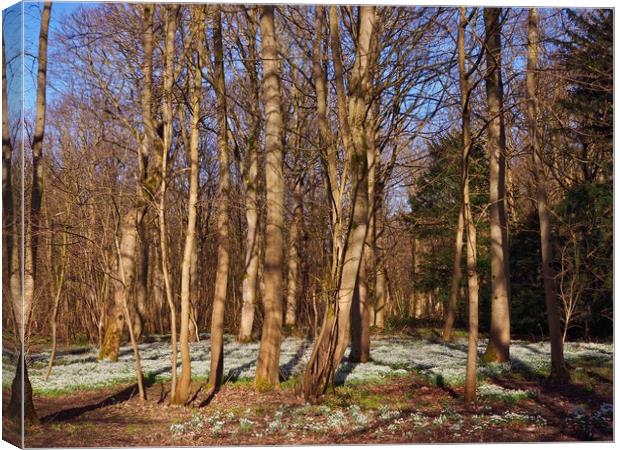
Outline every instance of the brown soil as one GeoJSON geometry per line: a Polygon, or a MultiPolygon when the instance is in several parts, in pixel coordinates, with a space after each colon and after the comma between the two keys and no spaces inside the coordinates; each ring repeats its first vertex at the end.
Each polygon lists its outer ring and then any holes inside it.
{"type": "MultiPolygon", "coordinates": [[[[340,444],[510,442],[571,441],[589,440],[613,441],[612,419],[592,420],[601,403],[612,403],[613,384],[610,372],[589,377],[587,386],[576,382],[559,384],[517,376],[494,381],[500,386],[513,389],[526,389],[536,393],[535,397],[508,403],[504,400],[484,401],[469,409],[462,401],[462,390],[434,386],[418,375],[387,379],[381,384],[372,384],[336,389],[324,398],[323,404],[329,406],[332,412],[343,411],[353,403],[361,403],[362,410],[369,418],[363,429],[354,431],[354,425],[328,427],[320,431],[303,429],[304,424],[316,422],[326,424],[330,414],[303,403],[292,388],[268,393],[257,393],[248,385],[225,385],[208,405],[200,406],[205,400],[203,391],[199,392],[191,407],[167,407],[165,396],[169,387],[161,384],[152,385],[147,389],[148,400],[143,403],[136,397],[136,386],[101,391],[78,393],[61,397],[36,397],[35,402],[42,423],[27,430],[26,447],[105,447],[128,446],[172,446],[340,444]],[[209,418],[218,412],[229,415],[219,433],[207,421],[202,429],[189,429],[178,435],[171,434],[171,425],[187,423],[197,413],[209,418]],[[492,421],[508,412],[540,418],[536,421],[492,421]],[[278,409],[283,412],[281,423],[275,430],[268,430],[278,409]],[[578,407],[587,412],[582,420],[571,420],[569,414],[578,407]],[[251,420],[250,428],[240,429],[240,417],[251,420]],[[392,417],[382,418],[379,411],[394,410],[392,417]],[[412,414],[425,417],[427,423],[420,425],[412,414]]],[[[5,392],[3,403],[9,401],[5,392]]]]}

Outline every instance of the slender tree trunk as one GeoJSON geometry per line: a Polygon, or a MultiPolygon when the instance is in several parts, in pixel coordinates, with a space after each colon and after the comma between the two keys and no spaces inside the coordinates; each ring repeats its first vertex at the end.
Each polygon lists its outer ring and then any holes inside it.
{"type": "Polygon", "coordinates": [[[172,353],[171,360],[171,391],[170,403],[175,403],[177,380],[177,322],[176,313],[168,263],[168,244],[166,218],[167,163],[169,150],[172,144],[173,122],[172,101],[174,78],[174,43],[176,32],[176,17],[180,6],[166,7],[165,38],[165,62],[162,112],[163,120],[163,141],[161,161],[162,168],[161,172],[162,178],[159,202],[159,229],[161,269],[167,303],[169,308],[170,316],[171,344],[172,353]]]}
{"type": "MultiPolygon", "coordinates": [[[[370,319],[370,313],[367,278],[369,258],[364,253],[364,258],[360,265],[358,277],[358,281],[352,301],[351,316],[351,348],[349,360],[353,362],[367,362],[370,358],[369,331],[370,319]]],[[[364,251],[369,250],[367,245],[364,251]]]]}
{"type": "Polygon", "coordinates": [[[25,360],[26,348],[26,335],[31,312],[34,301],[38,242],[38,235],[40,231],[40,219],[43,194],[43,142],[45,131],[48,35],[52,4],[47,0],[42,7],[38,52],[37,88],[35,126],[32,144],[32,184],[29,225],[24,231],[23,254],[23,281],[19,275],[21,268],[18,261],[13,261],[15,278],[11,280],[12,288],[12,299],[14,306],[23,291],[21,308],[16,308],[22,315],[16,314],[21,344],[21,353],[14,381],[12,385],[11,397],[9,412],[9,417],[17,417],[15,409],[10,406],[21,400],[23,403],[18,414],[23,415],[25,423],[37,423],[38,419],[32,399],[32,393],[25,360]]]}
{"type": "Polygon", "coordinates": [[[383,221],[384,223],[382,193],[377,193],[377,205],[374,220],[374,225],[373,230],[374,234],[373,238],[375,251],[375,296],[376,300],[375,307],[375,326],[380,330],[384,330],[387,308],[387,294],[384,261],[383,236],[383,221]]]}
{"type": "Polygon", "coordinates": [[[188,218],[182,263],[181,284],[181,315],[180,346],[182,367],[174,401],[178,404],[185,404],[189,399],[191,387],[191,361],[189,347],[190,309],[191,308],[190,287],[191,258],[194,245],[196,229],[198,196],[198,181],[199,163],[198,156],[200,109],[200,101],[202,90],[202,73],[201,68],[204,63],[201,48],[204,44],[203,40],[205,35],[205,12],[203,7],[196,7],[193,11],[192,21],[195,28],[193,34],[197,56],[191,67],[191,83],[190,106],[191,111],[189,144],[188,153],[190,165],[189,178],[188,218]]]}
{"type": "MultiPolygon", "coordinates": [[[[368,214],[368,230],[363,253],[364,257],[359,269],[358,282],[353,300],[351,320],[351,350],[349,360],[356,362],[366,362],[370,360],[370,312],[372,308],[369,289],[369,281],[376,279],[376,273],[374,278],[369,277],[373,270],[376,243],[375,238],[375,219],[378,203],[375,188],[380,158],[376,143],[376,108],[372,107],[368,112],[366,135],[368,143],[366,153],[368,164],[368,199],[369,203],[368,214]]],[[[377,39],[375,33],[375,38],[371,43],[373,50],[370,64],[373,65],[376,58],[377,39]]],[[[374,91],[368,91],[367,96],[367,102],[370,103],[374,91]]]]}
{"type": "MultiPolygon", "coordinates": [[[[61,249],[60,262],[60,268],[56,281],[55,279],[54,299],[50,323],[52,332],[52,346],[48,363],[48,367],[44,379],[46,382],[51,373],[53,364],[55,358],[57,345],[57,326],[60,300],[62,291],[64,286],[67,257],[68,234],[65,230],[63,234],[63,241],[61,249]]],[[[53,261],[51,261],[50,267],[53,267],[53,261]]]]}
{"type": "Polygon", "coordinates": [[[489,164],[490,170],[490,226],[492,287],[491,320],[488,345],[484,357],[485,361],[504,362],[509,361],[510,335],[509,279],[508,266],[508,249],[505,206],[505,185],[506,147],[504,127],[503,98],[503,86],[501,72],[501,39],[500,8],[484,8],[484,17],[487,40],[487,66],[486,81],[488,116],[487,147],[490,160],[489,164]]]}
{"type": "MultiPolygon", "coordinates": [[[[2,237],[3,239],[2,266],[3,285],[9,288],[12,271],[12,254],[13,244],[16,238],[14,231],[13,191],[12,186],[12,165],[13,149],[11,141],[8,105],[8,101],[6,67],[6,61],[5,42],[3,37],[2,42],[2,202],[3,228],[2,237]]],[[[2,292],[9,292],[10,296],[10,289],[2,292]]]]}
{"type": "Polygon", "coordinates": [[[275,32],[273,6],[263,6],[261,11],[260,26],[262,41],[261,57],[263,68],[263,103],[265,110],[265,142],[266,198],[267,204],[265,238],[264,275],[265,281],[264,320],[255,380],[257,390],[266,390],[279,386],[279,363],[282,321],[283,280],[282,274],[284,254],[283,228],[284,224],[284,190],[283,161],[284,151],[282,143],[283,124],[281,106],[279,65],[277,59],[277,42],[275,32]]]}
{"type": "Polygon", "coordinates": [[[479,288],[477,268],[477,233],[471,210],[469,186],[469,158],[472,144],[471,139],[471,131],[469,107],[469,97],[471,93],[466,69],[465,34],[467,25],[466,12],[466,7],[461,7],[457,42],[460,90],[461,94],[462,132],[462,155],[461,166],[462,188],[462,202],[463,224],[466,231],[466,252],[469,312],[469,328],[467,362],[466,364],[465,399],[469,404],[476,400],[478,327],[478,304],[479,288]]]}
{"type": "Polygon", "coordinates": [[[146,221],[143,221],[138,231],[139,235],[139,243],[136,258],[139,262],[139,267],[135,291],[135,313],[133,316],[133,323],[134,335],[138,341],[144,333],[145,322],[147,315],[147,298],[149,266],[149,253],[148,230],[146,227],[146,221]]]}
{"type": "MultiPolygon", "coordinates": [[[[287,287],[287,297],[285,317],[285,324],[289,331],[295,328],[297,321],[297,302],[299,295],[300,263],[301,254],[300,241],[303,230],[303,180],[304,176],[301,149],[302,119],[301,115],[300,92],[298,88],[293,87],[292,97],[294,121],[293,148],[295,152],[294,181],[294,196],[295,200],[289,237],[289,249],[287,287]]],[[[293,79],[294,84],[298,85],[299,81],[298,72],[294,72],[293,79]]]]}
{"type": "Polygon", "coordinates": [[[560,325],[560,315],[557,300],[558,295],[555,284],[555,275],[552,267],[553,259],[551,241],[551,228],[550,217],[547,199],[547,186],[539,137],[538,124],[537,70],[538,64],[538,14],[536,8],[531,8],[529,13],[528,32],[528,58],[526,76],[526,91],[528,103],[527,111],[528,115],[530,144],[535,169],[537,201],[539,219],[543,278],[551,348],[551,376],[557,378],[566,380],[568,375],[565,365],[563,351],[563,342],[560,325]]]}
{"type": "Polygon", "coordinates": [[[462,275],[462,270],[461,268],[462,260],[464,225],[464,216],[463,205],[460,206],[456,233],[453,266],[450,295],[446,311],[443,333],[443,341],[451,341],[453,336],[453,332],[456,315],[459,288],[462,275]]]}
{"type": "Polygon", "coordinates": [[[340,42],[338,16],[335,5],[330,5],[330,26],[332,38],[332,52],[337,93],[338,119],[344,146],[348,154],[352,177],[352,221],[349,226],[348,241],[342,261],[342,271],[335,297],[328,305],[322,328],[303,376],[302,387],[304,398],[308,401],[315,401],[324,394],[329,385],[349,343],[349,327],[352,299],[357,281],[359,269],[362,260],[368,220],[367,136],[364,128],[365,116],[368,104],[366,93],[370,87],[369,66],[370,44],[374,30],[376,9],[371,6],[360,6],[358,41],[355,61],[351,76],[349,102],[349,111],[347,111],[340,42]]]}
{"type": "MultiPolygon", "coordinates": [[[[304,232],[302,231],[303,211],[303,175],[299,166],[296,170],[295,185],[295,204],[289,238],[290,242],[290,249],[288,267],[287,290],[287,304],[285,318],[285,325],[290,328],[295,328],[297,320],[296,314],[297,308],[297,300],[299,292],[300,260],[300,235],[304,232]]],[[[298,166],[302,164],[298,157],[298,166]]]]}
{"type": "MultiPolygon", "coordinates": [[[[146,400],[146,395],[143,383],[143,378],[140,354],[138,348],[133,326],[128,326],[128,330],[130,338],[130,341],[134,355],[138,389],[139,393],[139,397],[141,401],[146,400]]],[[[129,325],[131,322],[131,318],[128,304],[127,297],[121,297],[122,305],[125,320],[129,325]]],[[[120,267],[120,282],[127,287],[127,280],[124,273],[122,264],[120,267]]],[[[118,259],[122,260],[121,251],[121,247],[116,239],[116,247],[118,255],[118,259]]]]}
{"type": "Polygon", "coordinates": [[[253,124],[248,146],[249,158],[248,169],[244,175],[245,195],[245,209],[247,224],[245,255],[245,270],[242,287],[242,293],[243,301],[238,339],[241,342],[248,342],[252,340],[252,332],[254,320],[257,293],[259,258],[259,234],[260,233],[258,203],[259,171],[259,138],[260,132],[259,89],[256,68],[254,62],[256,58],[255,49],[255,24],[253,16],[249,16],[249,46],[248,54],[251,61],[246,67],[250,81],[253,98],[252,109],[253,124]]]}
{"type": "Polygon", "coordinates": [[[221,8],[217,5],[214,20],[213,36],[214,42],[214,55],[216,103],[216,111],[218,127],[217,144],[220,173],[219,182],[219,203],[217,223],[218,234],[217,264],[211,327],[211,360],[209,376],[209,383],[215,391],[221,386],[223,375],[223,347],[224,315],[228,284],[229,260],[229,215],[228,217],[230,188],[229,161],[227,135],[227,118],[222,36],[221,14],[221,8]]]}

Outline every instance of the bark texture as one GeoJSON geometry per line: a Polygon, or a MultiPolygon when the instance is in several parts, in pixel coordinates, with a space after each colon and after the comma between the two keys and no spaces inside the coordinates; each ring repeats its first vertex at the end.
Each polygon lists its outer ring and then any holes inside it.
{"type": "Polygon", "coordinates": [[[259,223],[258,197],[259,191],[259,145],[260,129],[259,94],[258,77],[254,61],[256,57],[256,44],[255,39],[256,29],[253,15],[248,14],[248,24],[250,28],[248,34],[248,54],[250,61],[244,64],[248,73],[252,95],[252,116],[254,121],[248,143],[248,165],[244,175],[245,197],[245,211],[247,223],[247,232],[245,238],[245,272],[242,285],[242,304],[240,328],[237,339],[241,342],[248,342],[252,340],[252,332],[254,320],[257,294],[259,265],[259,234],[260,230],[259,223]]]}
{"type": "Polygon", "coordinates": [[[205,16],[204,7],[194,9],[193,21],[194,27],[193,33],[194,43],[197,49],[191,69],[191,90],[190,99],[191,109],[189,145],[188,152],[190,166],[189,175],[189,183],[188,216],[182,263],[181,280],[181,307],[180,346],[182,367],[175,396],[175,404],[185,404],[189,399],[191,388],[191,359],[189,349],[189,343],[191,298],[190,285],[191,259],[196,237],[196,230],[198,195],[198,173],[199,169],[198,150],[200,111],[200,100],[202,88],[202,74],[201,68],[203,63],[201,48],[204,44],[205,30],[205,16]]]}
{"type": "Polygon", "coordinates": [[[282,326],[283,278],[282,274],[284,258],[284,239],[283,235],[284,219],[283,134],[283,124],[281,104],[279,65],[277,59],[277,43],[275,31],[273,6],[263,6],[261,10],[260,29],[262,40],[261,58],[263,67],[263,102],[265,114],[265,152],[266,198],[267,205],[265,231],[264,270],[265,291],[264,300],[264,319],[256,372],[255,385],[258,390],[267,390],[279,386],[279,362],[282,326]]]}
{"type": "Polygon", "coordinates": [[[213,389],[217,390],[222,383],[223,373],[223,341],[225,305],[227,296],[230,254],[229,235],[229,198],[230,186],[229,163],[229,154],[227,138],[227,124],[226,97],[222,38],[221,9],[218,5],[216,8],[213,28],[216,105],[217,125],[218,123],[217,145],[220,174],[219,181],[219,203],[217,223],[218,240],[216,277],[215,284],[211,326],[211,360],[209,376],[209,383],[213,389]]]}
{"type": "Polygon", "coordinates": [[[560,318],[557,289],[555,285],[555,275],[552,267],[553,259],[551,241],[551,223],[547,198],[547,185],[541,146],[539,137],[538,118],[537,76],[538,58],[538,14],[536,8],[531,8],[529,12],[528,29],[528,56],[526,76],[527,116],[528,114],[530,144],[533,160],[536,179],[536,195],[539,220],[543,279],[551,348],[551,376],[556,378],[567,379],[568,373],[565,365],[563,351],[563,339],[560,326],[560,318]]]}
{"type": "Polygon", "coordinates": [[[471,210],[469,182],[469,158],[472,145],[469,102],[471,91],[466,67],[465,34],[468,23],[466,16],[466,7],[461,7],[457,43],[461,113],[462,117],[462,154],[461,165],[462,203],[463,225],[466,232],[466,252],[469,314],[468,320],[469,324],[468,347],[466,370],[465,390],[464,394],[466,402],[471,403],[476,400],[477,370],[478,356],[477,352],[478,340],[478,309],[479,287],[477,267],[477,233],[471,210]]]}
{"type": "Polygon", "coordinates": [[[500,17],[502,10],[498,8],[484,8],[484,17],[486,37],[486,80],[488,125],[487,130],[487,151],[489,156],[490,184],[489,202],[491,251],[492,290],[491,313],[491,320],[488,345],[484,357],[487,362],[509,362],[510,334],[510,318],[509,295],[510,287],[508,265],[508,244],[505,206],[506,200],[506,144],[504,123],[503,100],[501,27],[500,17]]]}
{"type": "Polygon", "coordinates": [[[353,208],[346,249],[342,261],[342,272],[334,298],[330,298],[320,334],[316,342],[309,362],[305,369],[302,382],[302,389],[305,400],[314,402],[323,395],[329,385],[349,343],[349,330],[351,307],[366,238],[368,217],[367,164],[367,137],[364,126],[367,101],[366,93],[370,86],[369,69],[370,44],[374,28],[376,11],[374,7],[366,6],[360,7],[360,15],[356,56],[351,76],[349,102],[347,110],[340,45],[339,23],[336,8],[333,4],[330,8],[330,27],[332,39],[332,55],[334,64],[338,109],[338,119],[343,143],[348,155],[351,167],[353,208]]]}

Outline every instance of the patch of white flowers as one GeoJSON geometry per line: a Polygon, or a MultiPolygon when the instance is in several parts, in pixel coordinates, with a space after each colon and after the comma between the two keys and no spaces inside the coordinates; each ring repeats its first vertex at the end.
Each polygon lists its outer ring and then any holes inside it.
{"type": "Polygon", "coordinates": [[[505,400],[514,401],[526,398],[533,397],[534,395],[533,391],[515,389],[515,390],[503,388],[503,387],[493,384],[483,384],[478,387],[478,396],[485,398],[505,400]]]}
{"type": "Polygon", "coordinates": [[[400,416],[401,412],[397,410],[390,410],[388,406],[384,405],[382,405],[379,409],[380,416],[379,414],[380,419],[385,420],[389,420],[400,416]]]}
{"type": "MultiPolygon", "coordinates": [[[[371,362],[354,364],[345,359],[335,375],[336,382],[345,384],[380,379],[387,376],[405,375],[408,371],[415,370],[427,375],[438,384],[458,385],[464,382],[467,347],[464,341],[447,344],[406,337],[381,337],[371,341],[371,362]]],[[[86,349],[71,353],[62,351],[57,355],[52,373],[48,380],[44,379],[49,352],[35,353],[28,355],[30,366],[29,374],[34,391],[39,394],[91,390],[113,385],[135,382],[135,374],[133,353],[129,345],[120,348],[119,360],[115,362],[97,361],[97,349],[86,349]]],[[[524,367],[530,370],[539,371],[548,368],[550,356],[549,344],[514,341],[511,345],[512,363],[483,365],[479,369],[479,374],[484,378],[499,375],[513,367],[524,367]]],[[[224,368],[227,380],[248,379],[254,377],[259,343],[237,343],[233,336],[226,336],[224,348],[224,368]]],[[[170,364],[171,352],[169,343],[164,338],[139,345],[144,376],[159,381],[169,380],[171,376],[170,364]]],[[[300,374],[308,361],[312,348],[312,342],[292,337],[282,340],[280,367],[282,375],[286,378],[300,374]]],[[[566,361],[582,358],[594,358],[604,364],[613,362],[613,345],[594,343],[570,343],[565,346],[566,361]]],[[[210,358],[210,340],[202,338],[200,342],[190,344],[193,373],[206,376],[209,370],[210,358]]],[[[479,352],[483,353],[486,342],[480,341],[479,352]]],[[[11,376],[3,378],[4,385],[11,383],[11,376]]],[[[9,373],[8,359],[3,358],[3,363],[9,373]]]]}

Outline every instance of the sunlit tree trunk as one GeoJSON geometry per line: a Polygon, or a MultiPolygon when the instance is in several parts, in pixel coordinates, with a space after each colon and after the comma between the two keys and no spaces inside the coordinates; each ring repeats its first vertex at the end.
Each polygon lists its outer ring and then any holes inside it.
{"type": "Polygon", "coordinates": [[[302,391],[306,401],[315,401],[322,396],[330,383],[349,343],[349,329],[351,305],[362,257],[368,222],[367,159],[366,150],[367,138],[364,126],[367,103],[366,93],[370,86],[369,68],[370,44],[374,32],[375,8],[371,6],[360,7],[358,38],[355,62],[351,74],[349,104],[347,110],[340,45],[339,23],[336,6],[330,5],[330,26],[332,41],[332,52],[337,93],[338,119],[343,143],[348,155],[351,168],[352,184],[351,198],[353,206],[352,220],[349,226],[348,241],[342,260],[342,272],[334,298],[330,299],[321,331],[315,345],[309,362],[305,369],[302,382],[302,391]]]}
{"type": "Polygon", "coordinates": [[[551,348],[551,376],[562,379],[566,379],[568,374],[564,363],[563,346],[563,340],[560,327],[560,317],[558,303],[558,296],[555,284],[555,275],[552,267],[553,259],[551,243],[551,227],[549,210],[547,198],[547,184],[539,137],[538,118],[538,109],[537,82],[539,36],[538,31],[538,14],[536,8],[531,8],[529,12],[528,31],[528,56],[526,76],[526,92],[528,104],[527,112],[528,116],[530,145],[533,159],[536,178],[536,193],[539,219],[543,278],[551,348]]]}
{"type": "MultiPolygon", "coordinates": [[[[296,315],[299,292],[300,262],[300,235],[302,234],[303,208],[303,195],[302,191],[303,175],[300,168],[296,168],[297,175],[295,179],[295,188],[294,192],[295,198],[295,205],[293,213],[293,219],[289,235],[290,249],[288,267],[287,290],[287,304],[285,318],[285,325],[291,328],[295,328],[297,319],[296,315]]],[[[297,165],[301,165],[300,161],[297,165]]]]}
{"type": "Polygon", "coordinates": [[[261,10],[260,27],[262,42],[261,58],[263,67],[263,102],[265,113],[265,150],[266,196],[267,209],[266,213],[264,269],[265,291],[264,302],[264,319],[256,372],[255,385],[258,390],[264,390],[279,386],[279,362],[282,324],[283,280],[284,240],[283,235],[284,219],[283,134],[283,123],[281,107],[279,64],[277,60],[277,43],[274,22],[274,6],[263,6],[261,10]]]}
{"type": "Polygon", "coordinates": [[[478,306],[479,288],[477,268],[477,233],[471,210],[469,183],[469,158],[472,146],[469,102],[471,92],[466,68],[465,35],[467,25],[466,12],[466,7],[461,7],[457,43],[461,113],[462,117],[462,155],[461,164],[462,204],[463,224],[466,231],[466,252],[469,314],[469,329],[465,389],[465,401],[469,403],[476,401],[477,367],[478,355],[477,351],[478,339],[478,306]]]}
{"type": "MultiPolygon", "coordinates": [[[[367,362],[370,358],[370,333],[372,304],[369,287],[376,278],[370,276],[375,268],[375,218],[377,211],[378,203],[375,189],[380,157],[376,144],[376,104],[368,112],[366,125],[367,145],[366,153],[368,168],[368,200],[369,204],[368,213],[368,226],[363,253],[363,260],[360,266],[356,291],[353,298],[351,321],[351,349],[349,359],[355,362],[367,362]]],[[[377,57],[378,39],[376,33],[371,43],[372,50],[370,65],[374,67],[377,57]]],[[[370,104],[374,89],[367,92],[367,102],[370,104]]]]}
{"type": "Polygon", "coordinates": [[[249,33],[248,54],[251,61],[245,66],[250,80],[250,88],[253,96],[252,109],[253,125],[249,139],[248,148],[249,157],[248,167],[244,175],[245,195],[245,211],[247,222],[247,232],[245,238],[245,271],[242,286],[242,294],[243,300],[238,338],[239,342],[247,342],[252,340],[252,330],[254,321],[257,292],[259,260],[259,234],[260,230],[259,223],[258,198],[259,176],[259,142],[260,132],[259,89],[256,68],[253,62],[256,58],[255,49],[255,23],[252,16],[248,15],[250,28],[249,33]]]}
{"type": "Polygon", "coordinates": [[[34,299],[35,289],[38,236],[40,229],[41,206],[43,195],[43,142],[45,131],[48,35],[52,4],[48,1],[43,5],[38,46],[36,110],[35,117],[35,125],[32,143],[32,186],[29,222],[23,232],[23,269],[24,279],[21,285],[19,258],[15,258],[13,262],[12,287],[12,299],[14,307],[21,299],[21,307],[14,308],[14,313],[16,317],[21,345],[21,353],[18,361],[16,374],[11,387],[11,399],[9,403],[8,416],[13,418],[22,417],[25,423],[37,423],[38,419],[32,398],[32,390],[25,361],[26,345],[26,336],[34,299]],[[23,287],[23,296],[20,296],[23,287]]]}
{"type": "Polygon", "coordinates": [[[194,26],[193,34],[196,56],[191,64],[190,111],[190,130],[188,154],[190,166],[189,175],[189,191],[187,224],[181,271],[181,321],[180,328],[181,374],[178,381],[174,402],[178,404],[185,404],[189,399],[191,388],[191,361],[189,347],[190,315],[191,301],[190,282],[191,260],[194,245],[196,228],[198,195],[198,177],[199,165],[198,154],[200,111],[200,102],[202,91],[202,73],[201,69],[203,64],[201,47],[204,46],[205,26],[205,14],[204,7],[196,7],[192,12],[192,22],[194,26]]]}
{"type": "MultiPolygon", "coordinates": [[[[111,361],[117,361],[125,323],[124,311],[126,302],[129,309],[135,311],[136,305],[130,301],[136,279],[137,254],[139,247],[139,232],[149,204],[159,187],[161,171],[160,161],[162,144],[156,132],[156,127],[151,109],[153,98],[152,88],[153,80],[153,8],[151,4],[144,7],[144,19],[146,24],[143,36],[143,55],[142,68],[144,75],[142,83],[141,102],[141,110],[144,129],[138,159],[140,181],[137,187],[136,197],[129,209],[122,217],[120,227],[120,251],[117,256],[116,278],[113,284],[113,301],[107,315],[105,335],[98,359],[107,359],[111,361]],[[153,161],[149,164],[150,156],[153,161]]],[[[132,333],[136,330],[132,324],[132,333]]]]}
{"type": "Polygon", "coordinates": [[[161,161],[162,175],[161,190],[159,200],[159,230],[161,270],[167,304],[169,308],[170,316],[171,348],[172,352],[171,361],[171,395],[170,402],[174,404],[177,384],[177,357],[178,353],[177,342],[177,324],[176,311],[168,262],[169,254],[166,218],[167,163],[168,159],[168,152],[172,144],[173,128],[172,91],[174,83],[174,43],[176,32],[176,17],[179,6],[166,7],[165,35],[164,80],[162,109],[163,123],[163,141],[161,161]]]}
{"type": "Polygon", "coordinates": [[[484,8],[484,19],[487,43],[486,60],[487,67],[486,80],[488,124],[487,131],[487,146],[489,158],[490,178],[490,189],[489,202],[490,224],[492,288],[491,319],[488,344],[484,357],[485,361],[504,362],[509,361],[510,335],[509,279],[508,266],[508,249],[505,206],[505,189],[506,143],[504,127],[503,96],[503,87],[501,71],[501,39],[500,8],[484,8]]]}
{"type": "Polygon", "coordinates": [[[375,256],[375,316],[374,325],[381,330],[385,327],[385,323],[387,312],[387,292],[385,270],[385,258],[383,244],[383,228],[384,218],[382,193],[377,192],[376,207],[376,211],[374,216],[373,237],[375,256]]]}
{"type": "Polygon", "coordinates": [[[139,244],[137,249],[138,271],[135,289],[135,312],[133,315],[133,322],[134,334],[139,340],[144,332],[145,323],[147,316],[147,305],[146,307],[147,298],[149,266],[149,253],[148,230],[146,226],[146,221],[143,221],[139,229],[139,244]]]}
{"type": "Polygon", "coordinates": [[[229,260],[229,203],[230,185],[228,144],[227,139],[227,126],[226,95],[224,69],[221,18],[221,8],[216,6],[213,29],[214,49],[214,85],[216,93],[216,111],[218,128],[217,139],[217,147],[220,173],[219,182],[219,204],[217,221],[218,235],[217,264],[211,325],[211,360],[209,376],[209,384],[216,391],[222,383],[223,371],[223,347],[224,315],[228,284],[229,260]]]}

